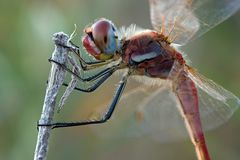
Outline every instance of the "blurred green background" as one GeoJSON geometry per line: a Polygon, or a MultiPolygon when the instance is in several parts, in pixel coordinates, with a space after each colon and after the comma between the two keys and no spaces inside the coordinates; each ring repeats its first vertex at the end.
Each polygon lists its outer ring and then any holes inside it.
{"type": "MultiPolygon", "coordinates": [[[[110,1],[106,0],[58,0],[52,1],[10,0],[12,1],[0,0],[0,7],[0,123],[0,160],[28,160],[33,159],[37,134],[36,123],[40,116],[45,92],[47,78],[49,73],[50,65],[47,60],[50,56],[54,48],[51,38],[52,34],[59,31],[63,31],[69,34],[73,31],[75,22],[78,27],[78,37],[75,38],[75,43],[81,44],[80,38],[83,28],[94,20],[101,17],[105,17],[112,20],[118,26],[125,25],[127,26],[133,23],[145,28],[151,28],[150,22],[148,4],[147,0],[114,0],[110,1]]],[[[87,127],[78,127],[76,128],[54,130],[51,135],[48,159],[52,159],[65,160],[63,159],[106,160],[134,159],[143,160],[147,159],[151,160],[162,159],[166,160],[179,159],[196,159],[193,147],[189,139],[174,143],[169,143],[163,144],[142,138],[137,140],[126,139],[116,140],[105,138],[99,138],[92,130],[87,127]]],[[[184,49],[191,60],[193,66],[197,68],[201,73],[217,82],[240,97],[240,20],[240,13],[237,13],[226,21],[219,25],[197,40],[188,44],[184,49]]],[[[213,159],[218,160],[240,160],[240,111],[237,111],[231,119],[224,125],[210,132],[205,133],[209,149],[213,159]]],[[[93,96],[97,106],[105,95],[105,91],[102,87],[97,94],[84,94],[74,93],[71,97],[61,113],[64,119],[70,119],[69,117],[73,116],[77,119],[78,113],[76,112],[79,107],[83,105],[88,106],[93,104],[93,96]]],[[[114,89],[114,83],[109,82],[104,85],[109,87],[114,89]]]]}

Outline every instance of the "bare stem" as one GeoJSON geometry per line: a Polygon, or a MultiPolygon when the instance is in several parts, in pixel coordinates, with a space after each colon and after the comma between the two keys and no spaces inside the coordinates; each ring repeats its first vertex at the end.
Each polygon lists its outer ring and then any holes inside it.
{"type": "MultiPolygon", "coordinates": [[[[52,63],[51,71],[50,72],[48,81],[48,85],[46,91],[43,107],[40,120],[39,121],[40,124],[48,124],[52,123],[55,108],[56,98],[58,91],[64,80],[65,74],[65,70],[60,66],[54,63],[52,63]]],[[[63,46],[67,46],[68,44],[69,37],[65,34],[62,32],[58,32],[60,33],[55,33],[53,36],[53,40],[55,44],[55,49],[53,53],[52,54],[52,59],[62,64],[66,64],[68,55],[69,48],[63,46]]],[[[48,142],[50,135],[51,127],[47,126],[39,126],[37,141],[35,150],[34,159],[35,160],[46,160],[48,148],[48,142]]]]}

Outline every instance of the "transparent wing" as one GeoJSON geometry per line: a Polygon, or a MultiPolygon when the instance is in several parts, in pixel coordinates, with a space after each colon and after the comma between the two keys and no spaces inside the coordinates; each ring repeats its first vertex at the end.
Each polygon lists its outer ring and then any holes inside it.
{"type": "Polygon", "coordinates": [[[219,126],[225,122],[232,116],[236,109],[240,108],[240,102],[239,98],[235,96],[235,95],[214,82],[212,80],[208,79],[194,70],[192,69],[190,70],[189,71],[189,76],[195,83],[198,89],[199,99],[200,110],[202,123],[205,130],[209,130],[215,128],[219,126]]]}
{"type": "Polygon", "coordinates": [[[160,32],[162,31],[164,35],[169,36],[169,39],[178,44],[182,45],[186,44],[190,40],[200,36],[235,13],[240,7],[240,0],[149,0],[150,8],[150,12],[152,24],[154,29],[160,32]]]}
{"type": "Polygon", "coordinates": [[[144,138],[149,138],[157,140],[163,142],[175,141],[184,137],[188,135],[184,125],[183,119],[178,112],[176,100],[174,95],[171,90],[169,82],[164,80],[136,76],[128,82],[127,88],[130,88],[122,97],[117,107],[112,119],[108,121],[108,123],[103,124],[100,126],[92,126],[95,130],[99,134],[104,137],[111,138],[121,138],[125,137],[138,138],[144,136],[144,138]]]}
{"type": "MultiPolygon", "coordinates": [[[[141,86],[137,88],[132,87],[130,91],[123,96],[118,106],[113,119],[112,119],[107,123],[95,128],[98,132],[100,130],[102,135],[107,137],[120,138],[128,136],[131,137],[139,137],[150,138],[162,142],[176,141],[188,137],[187,131],[186,131],[183,119],[179,113],[177,105],[179,104],[174,93],[172,91],[170,82],[160,80],[159,83],[156,82],[149,85],[147,78],[142,78],[142,83],[136,85],[137,81],[132,81],[129,85],[141,86]]],[[[234,112],[240,105],[240,100],[234,95],[220,86],[196,72],[192,70],[189,73],[190,78],[196,83],[199,95],[199,104],[202,123],[204,130],[209,130],[217,127],[227,121],[232,116],[234,112]]]]}
{"type": "MultiPolygon", "coordinates": [[[[187,135],[184,124],[182,118],[178,112],[177,105],[179,105],[178,101],[175,96],[172,92],[170,87],[165,87],[164,89],[160,89],[152,93],[150,97],[144,100],[141,105],[138,106],[138,112],[143,113],[143,120],[142,127],[146,129],[144,133],[149,133],[154,139],[158,139],[161,141],[168,141],[175,140],[186,137],[187,135]]],[[[188,72],[189,76],[195,83],[198,89],[199,103],[200,114],[203,128],[205,130],[210,130],[215,128],[226,122],[240,106],[240,102],[239,98],[219,85],[208,79],[191,68],[188,72]]]]}
{"type": "MultiPolygon", "coordinates": [[[[171,85],[166,84],[168,85],[159,89],[154,92],[150,91],[152,94],[147,98],[138,106],[137,105],[137,110],[136,112],[139,117],[141,117],[140,121],[138,121],[138,126],[140,126],[141,133],[146,137],[148,137],[161,142],[169,142],[176,141],[180,139],[182,139],[188,136],[187,130],[186,130],[183,118],[182,117],[179,112],[177,105],[178,105],[176,97],[172,91],[171,89],[171,85]]],[[[150,92],[149,91],[145,90],[147,92],[150,92]]]]}

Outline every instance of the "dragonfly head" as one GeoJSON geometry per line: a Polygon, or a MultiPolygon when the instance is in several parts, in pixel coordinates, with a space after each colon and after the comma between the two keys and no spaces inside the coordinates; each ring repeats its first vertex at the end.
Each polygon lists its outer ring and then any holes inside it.
{"type": "Polygon", "coordinates": [[[83,38],[82,41],[83,45],[89,54],[90,54],[99,60],[105,60],[113,58],[120,46],[120,41],[116,33],[116,28],[114,24],[109,20],[102,18],[98,20],[90,27],[84,29],[86,30],[84,30],[86,34],[83,38]]]}

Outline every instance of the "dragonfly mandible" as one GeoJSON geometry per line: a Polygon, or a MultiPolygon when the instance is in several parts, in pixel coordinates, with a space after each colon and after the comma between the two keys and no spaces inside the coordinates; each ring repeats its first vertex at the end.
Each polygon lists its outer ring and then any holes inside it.
{"type": "Polygon", "coordinates": [[[198,160],[210,160],[210,158],[204,136],[203,126],[207,129],[215,128],[230,118],[235,110],[240,107],[240,102],[239,98],[219,85],[203,76],[190,66],[186,62],[181,52],[175,48],[176,44],[179,46],[184,45],[190,41],[200,36],[238,11],[240,7],[240,0],[149,0],[152,26],[154,30],[141,29],[132,24],[129,28],[122,28],[118,29],[110,20],[103,18],[97,20],[89,27],[85,28],[82,43],[88,54],[94,57],[97,60],[93,62],[86,62],[83,57],[79,56],[82,70],[85,72],[104,66],[105,68],[91,76],[87,78],[83,78],[79,75],[75,74],[81,82],[95,82],[87,88],[75,88],[83,92],[91,92],[98,88],[102,84],[118,70],[123,70],[123,75],[114,95],[112,102],[109,106],[107,112],[98,120],[91,120],[78,122],[45,124],[39,124],[39,126],[50,126],[53,128],[68,127],[103,123],[109,121],[129,79],[134,78],[140,81],[140,87],[123,97],[124,100],[131,109],[131,99],[138,97],[138,101],[143,100],[136,104],[138,109],[137,115],[143,119],[141,125],[145,127],[150,134],[161,134],[163,122],[168,124],[171,129],[171,121],[164,121],[163,117],[167,117],[169,111],[172,107],[176,107],[184,121],[186,127],[197,154],[198,160]]]}

